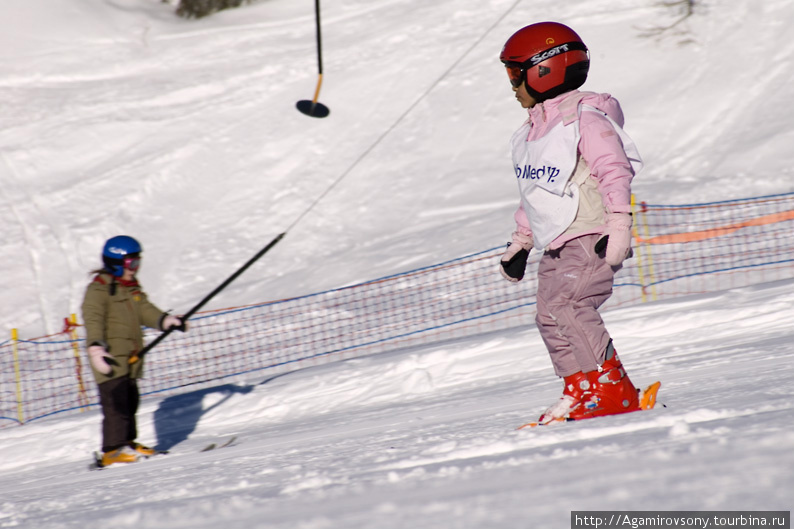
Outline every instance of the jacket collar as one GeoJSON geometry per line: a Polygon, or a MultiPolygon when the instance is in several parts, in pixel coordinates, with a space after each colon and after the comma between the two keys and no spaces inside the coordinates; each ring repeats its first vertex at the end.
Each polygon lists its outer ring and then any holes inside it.
{"type": "Polygon", "coordinates": [[[105,271],[101,271],[103,272],[98,273],[94,280],[102,284],[116,283],[120,285],[128,288],[133,287],[140,287],[136,277],[133,280],[127,281],[121,278],[115,277],[111,274],[105,271]]]}
{"type": "Polygon", "coordinates": [[[528,110],[529,120],[533,123],[544,123],[555,117],[560,113],[559,107],[566,99],[579,93],[579,90],[572,90],[559,95],[553,98],[538,103],[528,110]]]}
{"type": "Polygon", "coordinates": [[[116,282],[125,287],[136,287],[140,286],[136,278],[131,279],[133,280],[127,281],[121,278],[116,278],[116,282]]]}

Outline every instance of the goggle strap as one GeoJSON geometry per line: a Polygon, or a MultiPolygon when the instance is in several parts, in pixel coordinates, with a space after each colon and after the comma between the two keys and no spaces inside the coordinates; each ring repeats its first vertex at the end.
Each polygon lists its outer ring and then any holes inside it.
{"type": "Polygon", "coordinates": [[[577,41],[573,41],[551,47],[535,54],[524,62],[512,61],[504,61],[503,64],[507,67],[518,67],[524,70],[526,70],[539,64],[552,57],[572,51],[588,51],[588,49],[583,42],[577,41]],[[546,57],[543,57],[553,50],[565,47],[565,49],[546,57]]]}

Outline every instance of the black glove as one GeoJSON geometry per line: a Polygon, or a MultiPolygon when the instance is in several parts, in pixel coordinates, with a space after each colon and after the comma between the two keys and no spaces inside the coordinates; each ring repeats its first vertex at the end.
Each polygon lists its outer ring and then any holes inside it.
{"type": "MultiPolygon", "coordinates": [[[[508,243],[508,247],[500,262],[502,275],[508,280],[512,282],[517,282],[523,279],[529,255],[529,249],[521,248],[516,252],[513,251],[515,247],[511,249],[512,243],[508,243]]],[[[520,245],[515,245],[519,247],[520,245]]]]}

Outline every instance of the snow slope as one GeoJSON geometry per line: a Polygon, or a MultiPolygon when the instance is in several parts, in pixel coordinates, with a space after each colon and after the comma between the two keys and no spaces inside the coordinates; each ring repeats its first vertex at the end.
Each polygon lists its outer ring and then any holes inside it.
{"type": "MultiPolygon", "coordinates": [[[[674,22],[677,14],[650,1],[434,0],[340,0],[323,5],[324,84],[319,99],[331,108],[330,118],[316,121],[295,111],[294,103],[313,96],[317,76],[312,3],[269,0],[197,21],[176,19],[172,5],[155,0],[5,0],[0,5],[0,93],[5,104],[0,125],[0,214],[4,280],[0,295],[0,322],[28,337],[59,330],[63,316],[76,311],[104,239],[122,232],[139,237],[146,250],[141,282],[161,307],[185,311],[281,231],[286,238],[207,308],[223,307],[315,292],[442,261],[502,244],[510,232],[516,199],[506,142],[523,118],[496,57],[505,39],[523,24],[550,18],[574,25],[593,51],[589,90],[609,91],[620,100],[647,166],[633,186],[640,199],[655,203],[697,202],[789,191],[794,159],[790,74],[794,45],[786,34],[794,19],[791,2],[736,0],[730,8],[698,2],[695,15],[657,38],[642,37],[647,29],[674,22]]],[[[171,448],[172,454],[129,467],[84,473],[87,455],[97,447],[100,420],[95,411],[0,430],[0,527],[380,528],[567,527],[572,509],[791,510],[793,452],[791,281],[609,311],[604,316],[636,385],[663,380],[660,399],[668,408],[535,431],[514,431],[557,397],[560,389],[535,328],[422,347],[305,370],[276,378],[240,380],[212,389],[145,401],[139,416],[141,440],[171,448]],[[214,452],[198,453],[206,443],[238,434],[239,444],[214,452]]]]}
{"type": "Polygon", "coordinates": [[[497,57],[504,40],[517,28],[542,16],[574,24],[592,50],[592,74],[585,89],[611,92],[623,103],[628,131],[639,145],[647,166],[633,187],[639,198],[651,203],[683,203],[754,196],[790,190],[794,163],[790,75],[794,45],[785,33],[794,16],[789,0],[738,3],[729,10],[699,3],[696,15],[679,26],[689,30],[685,36],[642,37],[646,29],[673,21],[677,14],[654,3],[619,0],[568,3],[462,0],[433,2],[344,0],[323,7],[324,81],[320,99],[331,108],[332,119],[309,119],[295,110],[295,101],[313,97],[317,76],[313,5],[273,0],[196,21],[175,18],[172,6],[156,0],[4,0],[0,8],[7,29],[0,38],[0,91],[5,103],[0,132],[0,209],[5,235],[0,243],[6,280],[0,295],[0,323],[28,337],[59,331],[63,317],[78,310],[89,270],[97,266],[103,241],[124,232],[140,238],[147,253],[141,279],[155,301],[185,311],[280,232],[290,233],[270,255],[206,308],[219,308],[299,295],[383,276],[497,246],[509,236],[516,197],[514,181],[504,175],[508,162],[507,140],[522,118],[497,57]]]}
{"type": "Polygon", "coordinates": [[[525,329],[358,359],[306,370],[271,379],[251,379],[163,399],[147,399],[139,414],[141,438],[171,449],[171,453],[133,466],[87,472],[87,454],[96,447],[100,417],[92,412],[0,430],[0,527],[73,528],[312,528],[437,528],[568,527],[571,510],[792,510],[794,449],[791,345],[794,296],[791,281],[608,312],[606,317],[635,383],[643,386],[658,376],[663,382],[659,406],[651,411],[518,432],[516,426],[535,418],[561,391],[535,329],[525,329]],[[200,453],[202,446],[237,434],[238,444],[212,452],[200,453]]]}

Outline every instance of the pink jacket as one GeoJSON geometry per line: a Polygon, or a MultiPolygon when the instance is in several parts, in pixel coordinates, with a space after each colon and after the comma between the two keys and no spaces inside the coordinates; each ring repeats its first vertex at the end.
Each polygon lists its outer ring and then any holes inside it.
{"type": "MultiPolygon", "coordinates": [[[[578,146],[579,152],[590,170],[590,175],[595,181],[607,213],[630,213],[631,192],[630,185],[634,174],[620,138],[609,120],[597,112],[581,112],[579,118],[581,139],[578,146]]],[[[563,119],[571,120],[571,113],[576,110],[575,99],[581,98],[581,103],[592,106],[602,111],[622,127],[624,122],[623,114],[618,101],[608,94],[599,94],[574,90],[537,104],[528,110],[529,116],[528,120],[532,125],[527,141],[534,141],[544,136],[563,119]],[[568,102],[567,109],[564,102],[570,98],[576,98],[568,102]]],[[[570,240],[585,235],[604,232],[605,226],[601,225],[578,233],[563,233],[549,245],[549,249],[557,249],[570,240]]],[[[517,226],[517,231],[525,235],[533,235],[524,208],[520,205],[514,216],[517,226]]]]}

